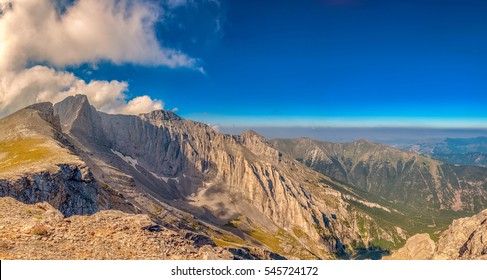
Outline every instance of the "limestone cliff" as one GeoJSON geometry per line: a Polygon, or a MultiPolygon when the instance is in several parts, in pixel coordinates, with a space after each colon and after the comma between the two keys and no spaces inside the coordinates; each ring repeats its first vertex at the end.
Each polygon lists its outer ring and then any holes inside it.
{"type": "MultiPolygon", "coordinates": [[[[88,162],[97,180],[113,187],[136,201],[144,193],[165,204],[193,215],[199,220],[235,234],[251,244],[264,247],[290,257],[307,258],[333,258],[350,254],[358,246],[367,247],[372,239],[382,239],[393,244],[398,243],[403,237],[401,231],[393,226],[383,226],[360,208],[354,207],[358,202],[349,203],[351,196],[345,196],[323,183],[324,177],[274,148],[262,137],[252,132],[247,132],[239,136],[224,135],[216,132],[207,125],[182,119],[169,111],[157,111],[137,116],[113,115],[97,112],[89,103],[85,96],[77,95],[55,105],[55,112],[60,116],[61,126],[84,160],[88,162]]],[[[150,213],[151,204],[139,200],[138,207],[150,213]]],[[[369,207],[367,203],[361,203],[365,208],[369,207]]]]}

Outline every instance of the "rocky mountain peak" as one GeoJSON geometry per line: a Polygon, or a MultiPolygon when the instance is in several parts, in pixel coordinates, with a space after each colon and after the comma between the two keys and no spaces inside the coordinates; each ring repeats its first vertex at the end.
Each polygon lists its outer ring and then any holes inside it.
{"type": "Polygon", "coordinates": [[[237,141],[244,146],[253,153],[257,155],[261,155],[265,156],[268,160],[273,161],[277,161],[282,155],[282,153],[272,147],[272,146],[267,140],[267,139],[262,136],[251,130],[248,130],[237,136],[237,141]]]}
{"type": "Polygon", "coordinates": [[[50,102],[44,102],[40,103],[37,103],[29,106],[24,109],[30,109],[38,111],[40,113],[40,117],[44,120],[51,124],[56,128],[60,128],[60,122],[59,117],[58,117],[54,115],[54,111],[53,104],[50,102]]]}
{"type": "Polygon", "coordinates": [[[179,121],[183,119],[177,115],[173,112],[168,110],[157,110],[149,113],[140,114],[139,117],[144,120],[151,121],[149,122],[155,123],[163,121],[179,121]]]}
{"type": "Polygon", "coordinates": [[[267,143],[267,141],[265,138],[254,131],[252,130],[247,130],[239,135],[238,137],[241,143],[242,142],[252,141],[254,142],[256,141],[260,142],[267,143]]]}
{"type": "Polygon", "coordinates": [[[68,97],[62,101],[54,105],[54,113],[60,117],[62,130],[65,133],[83,135],[89,139],[103,139],[103,134],[101,130],[101,119],[94,106],[91,105],[86,95],[80,94],[68,97]]]}
{"type": "Polygon", "coordinates": [[[76,95],[67,97],[67,98],[60,102],[54,105],[54,113],[60,116],[62,126],[64,131],[69,131],[77,117],[81,115],[86,115],[89,113],[91,106],[86,95],[78,94],[76,95]]]}

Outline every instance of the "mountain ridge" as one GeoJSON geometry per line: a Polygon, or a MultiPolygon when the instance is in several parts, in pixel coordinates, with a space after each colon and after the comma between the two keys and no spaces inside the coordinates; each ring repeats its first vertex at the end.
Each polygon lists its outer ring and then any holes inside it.
{"type": "Polygon", "coordinates": [[[484,197],[487,193],[487,181],[483,179],[487,173],[487,169],[479,167],[469,167],[459,166],[443,163],[411,152],[407,152],[384,145],[365,141],[360,141],[345,143],[322,142],[309,139],[276,139],[271,141],[274,146],[296,158],[315,170],[337,180],[351,185],[359,189],[379,196],[387,200],[416,207],[462,211],[473,213],[481,210],[487,207],[487,201],[484,197]],[[409,192],[410,188],[417,192],[409,192]]]}
{"type": "MultiPolygon", "coordinates": [[[[239,135],[220,134],[205,124],[183,119],[170,111],[159,110],[139,115],[115,115],[99,112],[90,104],[85,95],[71,96],[57,104],[38,104],[20,111],[0,121],[10,136],[15,137],[26,131],[33,134],[37,129],[45,132],[44,137],[64,149],[64,153],[77,159],[98,189],[90,198],[95,203],[93,212],[115,209],[131,214],[147,214],[155,223],[189,237],[207,241],[237,254],[244,254],[246,258],[265,257],[308,259],[361,258],[358,254],[397,248],[414,232],[403,226],[410,222],[406,215],[383,200],[371,200],[363,192],[310,169],[263,137],[252,131],[247,131],[239,135]],[[23,124],[34,125],[26,130],[15,129],[23,124]],[[404,220],[404,224],[396,223],[397,219],[404,220]],[[248,250],[257,253],[247,254],[248,250]]],[[[367,159],[367,152],[386,148],[364,140],[356,143],[357,147],[347,150],[347,155],[367,159]]],[[[23,202],[32,203],[50,200],[37,197],[23,202]]],[[[338,155],[339,148],[331,147],[334,154],[338,155]]],[[[3,179],[0,171],[0,180],[12,183],[9,178],[3,179]]],[[[24,184],[19,189],[30,189],[24,184]]],[[[389,151],[387,157],[394,155],[389,151]]],[[[11,195],[4,192],[1,196],[11,195]]]]}
{"type": "MultiPolygon", "coordinates": [[[[75,117],[61,117],[61,124],[63,119],[72,120],[73,125],[62,125],[67,135],[81,144],[77,147],[91,151],[95,158],[86,152],[91,162],[104,162],[100,165],[94,164],[91,169],[100,169],[98,180],[104,176],[107,185],[113,184],[114,178],[106,180],[108,162],[116,163],[114,167],[133,178],[136,186],[167,204],[187,212],[216,226],[225,228],[253,242],[262,242],[280,251],[271,236],[277,234],[289,248],[308,248],[299,254],[316,254],[329,259],[327,251],[333,254],[348,254],[342,242],[347,244],[349,252],[353,251],[354,242],[368,244],[370,237],[362,238],[357,227],[352,224],[345,230],[336,228],[330,218],[333,214],[338,220],[361,217],[364,227],[381,227],[358,208],[352,217],[345,208],[348,204],[340,194],[320,182],[320,176],[272,147],[265,138],[252,132],[247,132],[237,136],[219,134],[205,124],[181,119],[172,115],[152,118],[145,114],[134,116],[105,114],[87,107],[75,117]],[[322,253],[302,244],[304,240],[321,243],[322,253]],[[98,133],[85,132],[84,126],[93,127],[98,133]],[[294,229],[306,233],[301,238],[297,237],[294,229]],[[251,216],[241,216],[242,211],[251,216]],[[93,137],[85,139],[87,134],[93,137]]],[[[385,233],[382,228],[375,236],[379,238],[388,238],[393,244],[401,239],[393,226],[385,233]]],[[[77,112],[65,109],[70,106],[69,102],[55,104],[55,112],[77,112]]],[[[153,116],[163,111],[148,113],[153,116]]]]}

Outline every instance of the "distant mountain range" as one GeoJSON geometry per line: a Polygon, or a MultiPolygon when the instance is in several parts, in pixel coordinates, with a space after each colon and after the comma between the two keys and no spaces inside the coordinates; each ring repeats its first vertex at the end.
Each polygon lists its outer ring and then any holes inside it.
{"type": "MultiPolygon", "coordinates": [[[[96,215],[109,223],[110,219],[153,221],[138,228],[127,227],[134,236],[127,239],[148,238],[149,232],[164,232],[169,240],[166,244],[175,244],[173,250],[151,254],[137,253],[132,258],[173,258],[296,259],[377,258],[405,244],[407,238],[419,232],[429,232],[434,236],[439,235],[454,218],[472,215],[487,207],[487,173],[486,168],[446,164],[420,155],[365,141],[342,144],[320,142],[309,139],[274,140],[270,142],[254,132],[248,131],[238,135],[221,134],[204,124],[183,119],[169,111],[161,110],[135,116],[106,114],[96,110],[84,95],[69,97],[58,104],[42,103],[30,106],[0,120],[0,196],[9,196],[28,204],[47,202],[68,218],[74,215],[96,215]],[[122,216],[112,215],[107,209],[125,212],[122,216]],[[144,214],[144,218],[133,214],[144,214]]],[[[4,207],[0,220],[33,225],[25,233],[32,237],[40,226],[59,239],[61,221],[46,221],[44,212],[38,214],[38,223],[34,222],[36,216],[8,215],[8,207],[4,207]]],[[[6,241],[4,258],[27,258],[25,252],[12,250],[17,245],[6,241]]],[[[76,227],[90,227],[92,232],[82,231],[81,247],[85,236],[101,230],[89,219],[77,221],[76,227]]],[[[126,258],[128,249],[124,247],[108,256],[112,258],[126,258]]],[[[17,247],[37,249],[24,239],[17,247]]],[[[78,256],[99,259],[99,255],[81,252],[78,256]]],[[[47,253],[38,258],[50,258],[47,253]]],[[[10,206],[17,203],[5,200],[10,206]]]]}
{"type": "Polygon", "coordinates": [[[487,207],[487,168],[468,166],[459,166],[445,163],[422,156],[412,152],[407,152],[384,145],[363,140],[347,143],[336,143],[315,141],[311,139],[302,138],[300,139],[278,139],[271,141],[276,148],[289,154],[309,167],[340,182],[344,183],[361,191],[369,193],[396,204],[416,208],[461,211],[475,213],[487,207]]]}
{"type": "Polygon", "coordinates": [[[478,166],[487,167],[487,137],[476,137],[474,138],[446,138],[440,141],[426,142],[421,142],[411,145],[405,145],[401,147],[403,150],[415,151],[424,155],[446,162],[454,164],[478,166]]]}

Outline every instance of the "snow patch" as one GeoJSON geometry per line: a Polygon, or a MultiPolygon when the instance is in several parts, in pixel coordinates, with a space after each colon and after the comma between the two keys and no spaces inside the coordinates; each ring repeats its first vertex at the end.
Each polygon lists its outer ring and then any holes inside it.
{"type": "Polygon", "coordinates": [[[167,177],[160,176],[152,172],[150,172],[153,176],[157,178],[166,182],[167,183],[169,182],[167,181],[171,178],[167,177]]]}
{"type": "Polygon", "coordinates": [[[177,178],[173,178],[160,176],[153,172],[150,172],[153,176],[168,183],[169,180],[174,180],[178,183],[180,182],[179,179],[180,178],[175,177],[177,178]]]}
{"type": "Polygon", "coordinates": [[[112,149],[110,149],[112,152],[113,153],[120,157],[123,160],[130,165],[135,169],[137,170],[136,165],[138,165],[138,160],[133,158],[129,156],[125,156],[121,153],[112,149]]]}

